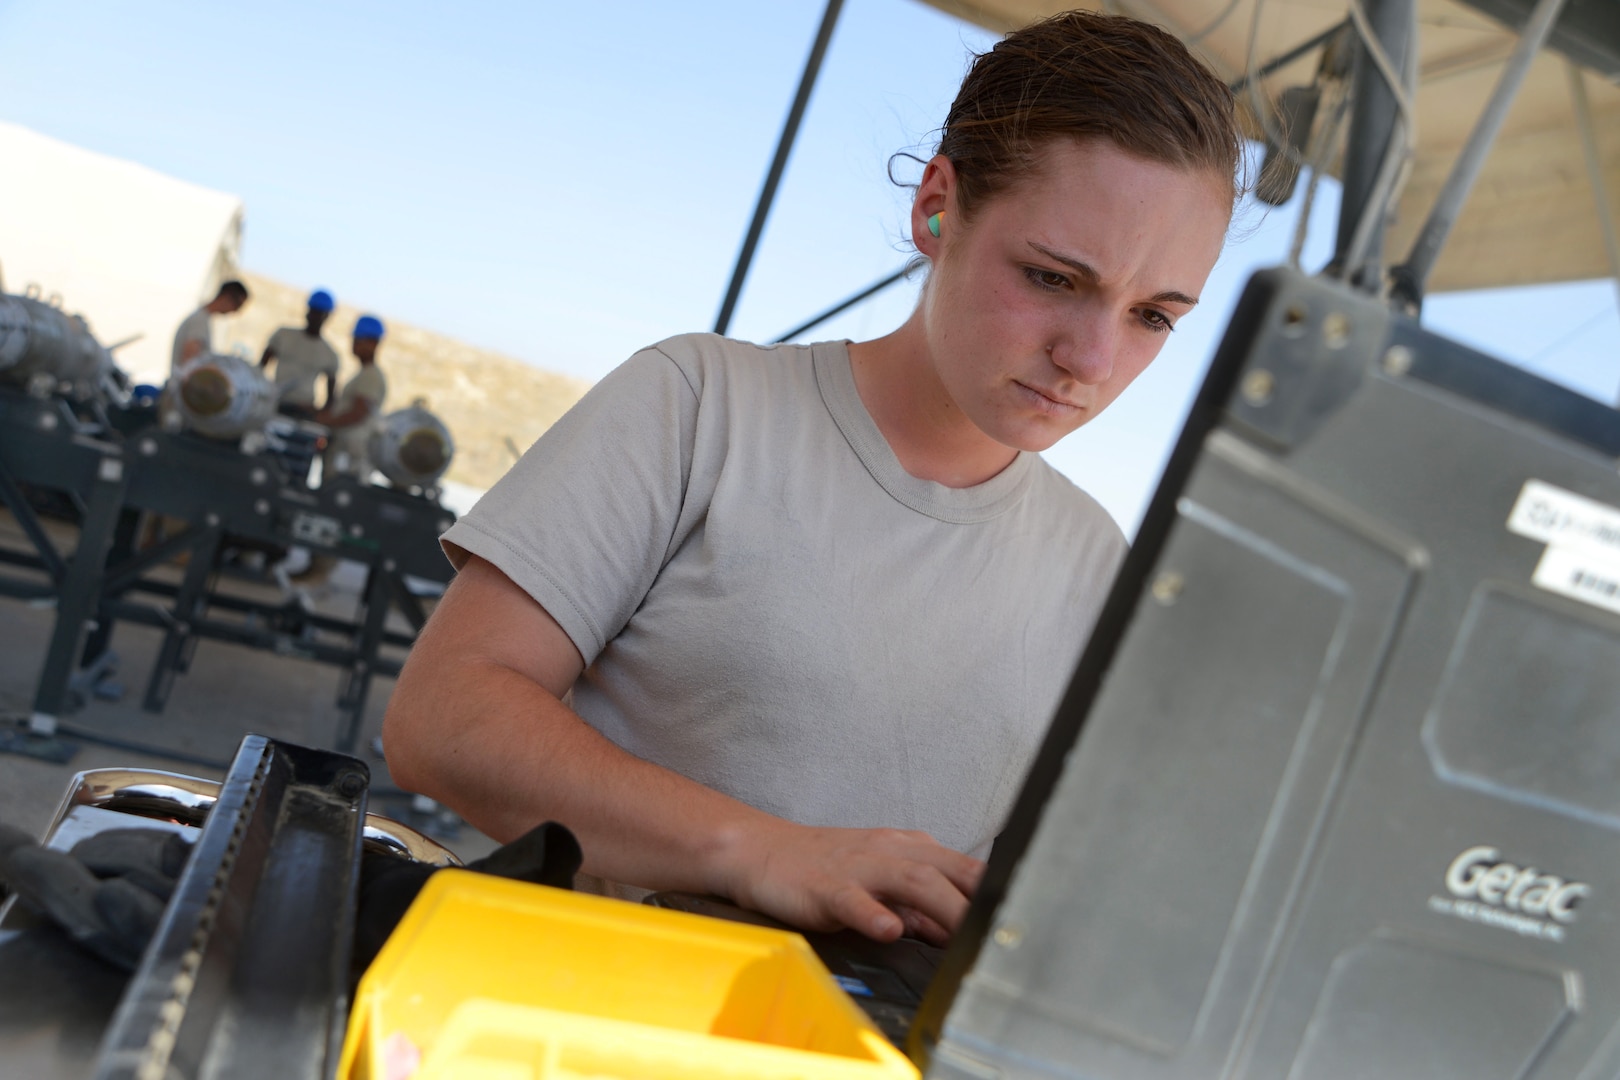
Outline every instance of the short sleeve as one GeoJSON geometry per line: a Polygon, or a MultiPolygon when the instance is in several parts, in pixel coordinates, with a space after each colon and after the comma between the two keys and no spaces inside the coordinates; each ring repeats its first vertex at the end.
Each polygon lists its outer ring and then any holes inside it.
{"type": "Polygon", "coordinates": [[[386,395],[386,382],[381,372],[374,365],[362,369],[361,373],[357,374],[351,384],[353,396],[366,401],[374,411],[380,408],[382,402],[386,395]]]}
{"type": "Polygon", "coordinates": [[[320,373],[335,376],[340,368],[340,360],[335,350],[323,340],[321,344],[324,351],[320,373]]]}
{"type": "Polygon", "coordinates": [[[700,394],[682,369],[662,351],[648,348],[609,374],[533,445],[515,466],[440,541],[458,570],[472,553],[489,561],[538,602],[569,635],[588,665],[631,619],[669,557],[681,522],[692,461],[700,394]]]}
{"type": "Polygon", "coordinates": [[[286,331],[286,328],[280,328],[273,332],[266,345],[266,350],[273,352],[280,353],[286,331]]]}
{"type": "Polygon", "coordinates": [[[200,311],[187,318],[184,330],[184,339],[188,341],[197,341],[201,343],[206,351],[211,351],[211,324],[206,312],[200,311]]]}

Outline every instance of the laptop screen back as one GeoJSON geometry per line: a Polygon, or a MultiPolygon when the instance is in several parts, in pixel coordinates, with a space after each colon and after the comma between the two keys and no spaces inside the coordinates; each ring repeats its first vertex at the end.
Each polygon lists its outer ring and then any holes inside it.
{"type": "Polygon", "coordinates": [[[1266,271],[1250,283],[968,917],[915,1021],[910,1049],[932,1077],[1082,1076],[1099,1078],[1614,1077],[1620,1070],[1620,414],[1394,318],[1376,301],[1288,271],[1266,271]]]}

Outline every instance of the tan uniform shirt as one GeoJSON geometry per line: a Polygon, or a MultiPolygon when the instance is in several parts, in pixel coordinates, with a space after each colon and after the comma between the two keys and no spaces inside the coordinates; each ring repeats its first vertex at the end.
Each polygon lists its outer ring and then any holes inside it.
{"type": "Polygon", "coordinates": [[[335,376],[339,369],[339,356],[321,336],[309,334],[304,328],[284,327],[274,332],[266,347],[273,353],[275,365],[273,379],[278,388],[281,404],[314,407],[316,382],[323,375],[335,376]]]}
{"type": "Polygon", "coordinates": [[[201,345],[200,355],[213,352],[211,314],[203,307],[199,307],[182,321],[176,333],[172,349],[170,374],[172,375],[184,362],[183,353],[186,343],[195,341],[201,345]]]}
{"type": "Polygon", "coordinates": [[[458,567],[471,552],[492,562],[561,624],[589,666],[572,689],[576,712],[623,749],[771,813],[809,825],[922,829],[949,847],[981,855],[1000,831],[1126,550],[1122,533],[1099,505],[1033,453],[1025,453],[985,484],[957,490],[907,474],[861,401],[844,342],[763,347],[693,334],[645,350],[597,384],[441,540],[458,567]]]}
{"type": "Polygon", "coordinates": [[[380,418],[387,390],[386,379],[375,363],[362,366],[360,371],[344,385],[331,412],[336,416],[347,412],[355,402],[363,400],[370,406],[367,416],[356,423],[334,428],[327,458],[333,470],[363,477],[369,474],[371,468],[368,450],[369,439],[380,418]]]}

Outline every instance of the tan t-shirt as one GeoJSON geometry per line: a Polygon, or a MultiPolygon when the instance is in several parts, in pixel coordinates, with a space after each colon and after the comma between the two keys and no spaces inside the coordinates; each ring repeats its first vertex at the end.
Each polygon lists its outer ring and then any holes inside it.
{"type": "Polygon", "coordinates": [[[692,334],[640,352],[590,390],[442,540],[455,564],[472,552],[490,561],[541,604],[569,635],[589,666],[571,692],[577,713],[624,749],[778,816],[813,825],[921,829],[954,849],[982,855],[999,831],[1074,667],[1126,547],[1107,512],[1035,454],[1025,454],[985,484],[956,490],[906,474],[859,398],[845,343],[766,347],[692,334]]]}
{"type": "Polygon", "coordinates": [[[279,391],[281,403],[309,407],[314,405],[317,380],[324,375],[335,376],[339,369],[339,357],[325,340],[298,327],[284,327],[275,331],[266,346],[274,355],[274,381],[279,391]]]}
{"type": "Polygon", "coordinates": [[[177,330],[172,348],[170,373],[171,375],[184,363],[183,352],[186,343],[196,341],[201,347],[199,355],[213,352],[211,315],[204,307],[200,307],[185,318],[177,330]]]}
{"type": "Polygon", "coordinates": [[[377,365],[373,363],[361,367],[360,371],[342,387],[332,413],[342,416],[357,400],[365,400],[371,407],[366,418],[356,423],[332,428],[331,452],[328,456],[335,464],[343,454],[346,464],[339,470],[362,476],[369,474],[368,440],[380,417],[387,390],[386,379],[377,365]]]}

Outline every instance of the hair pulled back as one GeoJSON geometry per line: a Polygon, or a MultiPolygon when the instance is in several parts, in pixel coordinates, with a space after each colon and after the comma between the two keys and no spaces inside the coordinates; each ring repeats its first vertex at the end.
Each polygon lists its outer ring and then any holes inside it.
{"type": "Polygon", "coordinates": [[[1229,181],[1234,201],[1238,193],[1236,176],[1242,148],[1232,93],[1170,33],[1132,18],[1072,10],[1019,29],[976,58],[947,116],[938,150],[952,162],[957,174],[957,211],[966,217],[986,201],[1036,171],[1044,144],[1062,138],[1106,137],[1122,150],[1153,161],[1194,171],[1207,170],[1229,181]]]}

